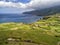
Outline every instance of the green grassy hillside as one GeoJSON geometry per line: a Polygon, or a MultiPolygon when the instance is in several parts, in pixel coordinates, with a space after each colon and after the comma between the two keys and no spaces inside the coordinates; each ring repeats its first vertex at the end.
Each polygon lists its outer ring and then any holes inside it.
{"type": "Polygon", "coordinates": [[[48,17],[44,17],[46,18],[42,20],[38,20],[37,22],[31,24],[17,23],[12,23],[14,22],[8,23],[4,23],[0,24],[0,45],[58,45],[59,44],[60,45],[59,42],[60,44],[60,14],[56,14],[52,16],[49,16],[49,19],[48,17]],[[48,19],[47,20],[47,18],[48,18],[48,19]]]}

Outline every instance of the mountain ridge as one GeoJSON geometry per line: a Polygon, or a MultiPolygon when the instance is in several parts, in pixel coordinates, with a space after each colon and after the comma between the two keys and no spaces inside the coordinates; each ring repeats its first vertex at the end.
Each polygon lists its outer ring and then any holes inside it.
{"type": "Polygon", "coordinates": [[[47,8],[46,8],[39,10],[40,9],[36,10],[27,12],[23,12],[23,14],[31,14],[41,16],[46,16],[58,13],[60,13],[60,5],[58,5],[53,7],[47,8]]]}

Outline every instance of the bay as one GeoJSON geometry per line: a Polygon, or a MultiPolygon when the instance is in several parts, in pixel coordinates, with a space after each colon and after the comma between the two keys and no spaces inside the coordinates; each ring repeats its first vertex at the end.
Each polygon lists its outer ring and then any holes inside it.
{"type": "Polygon", "coordinates": [[[35,15],[27,14],[0,14],[0,23],[13,22],[17,22],[30,23],[35,22],[41,18],[43,17],[35,15]]]}

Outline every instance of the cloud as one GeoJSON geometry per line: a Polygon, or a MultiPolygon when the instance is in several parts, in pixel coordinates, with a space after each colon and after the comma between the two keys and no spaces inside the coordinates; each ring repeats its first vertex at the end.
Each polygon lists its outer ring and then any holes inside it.
{"type": "Polygon", "coordinates": [[[59,5],[60,4],[60,0],[30,0],[32,1],[27,4],[28,6],[26,7],[33,8],[41,8],[50,7],[55,5],[59,5]]]}
{"type": "Polygon", "coordinates": [[[7,7],[5,6],[10,7],[14,7],[21,8],[25,8],[25,4],[21,3],[17,3],[9,2],[0,1],[0,7],[7,7]]]}
{"type": "Polygon", "coordinates": [[[30,2],[25,4],[20,2],[17,3],[11,2],[0,1],[0,7],[14,7],[22,9],[28,9],[26,10],[36,9],[49,7],[56,5],[59,5],[60,4],[60,0],[31,0],[30,2]]]}

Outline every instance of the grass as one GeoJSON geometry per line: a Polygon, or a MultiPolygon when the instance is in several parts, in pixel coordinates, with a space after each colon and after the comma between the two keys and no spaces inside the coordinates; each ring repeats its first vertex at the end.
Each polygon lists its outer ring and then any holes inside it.
{"type": "MultiPolygon", "coordinates": [[[[51,18],[44,20],[46,19],[40,20],[31,24],[17,23],[12,22],[10,23],[4,23],[0,24],[0,45],[30,45],[31,44],[32,45],[36,45],[34,44],[39,45],[57,45],[58,42],[60,42],[60,17],[59,16],[60,14],[56,14],[52,16],[49,17],[51,18]],[[15,40],[13,41],[14,40],[9,41],[8,38],[12,38],[15,40]],[[15,44],[15,43],[16,43],[17,44],[15,44]],[[23,44],[23,43],[24,43],[25,44],[23,44]]],[[[46,16],[46,18],[47,18],[47,17],[46,16]]]]}

